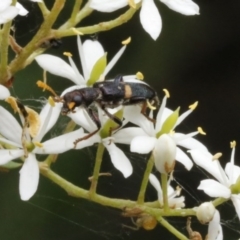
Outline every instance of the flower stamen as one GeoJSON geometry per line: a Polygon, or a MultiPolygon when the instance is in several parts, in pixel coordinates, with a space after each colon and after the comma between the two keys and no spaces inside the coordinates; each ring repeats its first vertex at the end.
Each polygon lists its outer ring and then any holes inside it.
{"type": "Polygon", "coordinates": [[[123,46],[124,45],[128,45],[131,41],[131,37],[126,38],[128,39],[122,41],[123,46]]]}
{"type": "Polygon", "coordinates": [[[50,86],[43,82],[39,80],[40,81],[36,81],[38,82],[36,83],[38,87],[48,91],[52,93],[54,96],[59,98],[57,94],[55,92],[50,86]]]}
{"type": "Polygon", "coordinates": [[[140,72],[137,72],[136,74],[136,78],[139,80],[143,80],[144,79],[144,75],[140,72]]]}

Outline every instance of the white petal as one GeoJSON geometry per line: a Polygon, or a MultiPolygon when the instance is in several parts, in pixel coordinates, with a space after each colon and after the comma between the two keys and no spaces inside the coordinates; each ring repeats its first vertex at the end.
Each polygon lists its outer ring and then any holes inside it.
{"type": "Polygon", "coordinates": [[[123,175],[126,179],[128,177],[132,174],[133,168],[132,170],[132,166],[129,160],[121,149],[120,149],[113,143],[112,142],[109,146],[109,142],[106,138],[106,141],[103,141],[104,146],[105,146],[108,151],[112,162],[115,168],[119,170],[123,175]]]}
{"type": "MultiPolygon", "coordinates": [[[[167,101],[167,96],[165,95],[161,103],[161,105],[158,111],[156,118],[156,128],[155,126],[156,132],[160,131],[160,130],[162,126],[162,124],[165,120],[166,119],[162,119],[163,113],[164,112],[166,111],[165,108],[167,101]]],[[[169,114],[170,116],[170,113],[169,114]]]]}
{"type": "Polygon", "coordinates": [[[29,1],[36,2],[42,2],[42,0],[31,0],[29,1]]]}
{"type": "Polygon", "coordinates": [[[43,54],[38,56],[34,58],[40,66],[41,67],[52,74],[66,78],[72,81],[76,84],[80,83],[74,71],[71,66],[64,61],[60,58],[52,55],[47,54],[43,54]]]}
{"type": "Polygon", "coordinates": [[[220,172],[219,169],[217,162],[218,161],[213,161],[213,157],[209,152],[198,150],[200,149],[195,149],[188,151],[191,155],[194,162],[199,166],[204,169],[217,179],[218,181],[223,183],[224,181],[223,177],[220,172]]]}
{"type": "Polygon", "coordinates": [[[199,187],[198,185],[198,189],[202,190],[208,195],[211,197],[222,197],[227,199],[231,196],[231,192],[230,189],[218,182],[214,180],[211,179],[201,180],[199,187]]]}
{"type": "Polygon", "coordinates": [[[145,31],[155,40],[157,39],[161,31],[162,27],[162,22],[161,17],[159,13],[157,8],[154,3],[153,0],[143,0],[142,5],[140,12],[140,21],[145,31]]]}
{"type": "Polygon", "coordinates": [[[28,158],[25,161],[20,171],[20,182],[19,184],[20,196],[22,200],[26,201],[28,200],[33,196],[37,189],[39,180],[39,168],[38,163],[34,154],[29,154],[28,158]]]}
{"type": "Polygon", "coordinates": [[[111,60],[107,65],[104,71],[103,75],[106,76],[116,63],[122,55],[124,52],[126,48],[126,45],[124,45],[111,60]]]}
{"type": "Polygon", "coordinates": [[[39,115],[40,119],[41,126],[37,135],[34,139],[33,141],[41,141],[44,135],[54,126],[57,121],[61,110],[62,104],[63,103],[55,103],[55,105],[53,108],[48,102],[42,109],[39,115]]]}
{"type": "Polygon", "coordinates": [[[226,164],[225,171],[229,179],[232,178],[232,182],[229,183],[231,184],[235,184],[237,180],[240,175],[240,167],[235,165],[231,166],[231,163],[227,162],[229,163],[226,164]]]}
{"type": "Polygon", "coordinates": [[[16,6],[19,10],[19,13],[18,14],[22,16],[24,16],[28,14],[28,12],[21,4],[17,2],[16,5],[16,6]]]}
{"type": "Polygon", "coordinates": [[[0,142],[5,143],[17,148],[22,148],[22,144],[19,144],[15,142],[8,140],[5,138],[0,137],[0,142]]]}
{"type": "Polygon", "coordinates": [[[162,195],[162,191],[161,186],[159,181],[156,177],[155,175],[151,174],[149,176],[149,180],[152,186],[154,187],[158,194],[158,196],[161,196],[162,195]]]}
{"type": "Polygon", "coordinates": [[[12,150],[0,149],[0,165],[3,165],[14,159],[16,159],[24,155],[24,154],[23,150],[15,149],[17,150],[12,150]]]}
{"type": "Polygon", "coordinates": [[[235,195],[237,194],[232,194],[231,199],[232,201],[238,216],[238,217],[240,221],[240,194],[235,195]]]}
{"type": "Polygon", "coordinates": [[[127,127],[129,128],[124,128],[118,131],[114,134],[114,142],[119,143],[126,144],[130,144],[133,138],[137,136],[147,136],[147,135],[141,128],[135,127],[127,127]]]}
{"type": "Polygon", "coordinates": [[[90,76],[90,74],[92,70],[94,65],[100,57],[101,58],[104,54],[104,50],[102,46],[98,41],[86,40],[83,44],[83,55],[85,60],[86,66],[86,76],[83,77],[87,80],[88,80],[90,76]]]}
{"type": "Polygon", "coordinates": [[[131,141],[130,150],[132,152],[136,152],[142,154],[146,154],[153,150],[156,142],[156,138],[151,137],[147,136],[138,136],[132,139],[134,140],[131,141]]]}
{"type": "Polygon", "coordinates": [[[7,22],[11,20],[17,16],[19,12],[19,9],[13,6],[10,6],[7,8],[2,12],[0,12],[0,24],[6,23],[7,22]]]}
{"type": "Polygon", "coordinates": [[[69,56],[68,59],[73,70],[74,70],[76,77],[77,75],[78,81],[78,85],[85,85],[85,83],[86,83],[84,78],[83,77],[80,73],[75,63],[72,58],[72,57],[69,56]]]}
{"type": "Polygon", "coordinates": [[[2,85],[0,83],[0,100],[3,100],[10,96],[10,93],[8,89],[2,85]]]}
{"type": "Polygon", "coordinates": [[[223,240],[222,228],[220,222],[220,216],[219,211],[216,210],[214,216],[212,220],[209,224],[208,229],[208,238],[206,239],[211,240],[223,240]]]}
{"type": "Polygon", "coordinates": [[[117,10],[128,5],[128,4],[127,0],[113,0],[115,1],[109,0],[91,0],[90,3],[89,7],[101,12],[112,12],[117,10]]]}
{"type": "Polygon", "coordinates": [[[77,124],[82,127],[89,132],[92,132],[96,130],[97,128],[97,127],[90,117],[87,113],[85,109],[81,107],[75,110],[75,113],[69,113],[68,116],[77,124]]]}
{"type": "Polygon", "coordinates": [[[188,158],[187,154],[184,153],[186,152],[184,152],[179,148],[177,146],[176,157],[176,161],[177,161],[183,164],[188,171],[192,168],[193,164],[193,163],[189,157],[188,158]]]}
{"type": "MultiPolygon", "coordinates": [[[[101,139],[98,133],[96,133],[91,137],[87,139],[81,141],[77,143],[76,149],[80,149],[91,146],[96,143],[97,143],[101,141],[101,139]]],[[[70,148],[74,148],[74,143],[77,139],[82,138],[88,135],[88,133],[84,133],[83,134],[82,129],[80,129],[70,133],[66,140],[67,144],[70,148]]]]}
{"type": "Polygon", "coordinates": [[[174,165],[176,156],[176,145],[172,138],[167,135],[168,134],[162,134],[157,140],[155,144],[155,149],[154,147],[153,153],[154,157],[155,165],[157,169],[160,173],[167,173],[173,170],[174,165]]]}
{"type": "Polygon", "coordinates": [[[124,116],[126,120],[126,121],[131,122],[136,125],[140,127],[150,136],[155,136],[154,126],[152,122],[147,119],[142,113],[141,115],[141,107],[137,105],[133,106],[128,106],[124,107],[124,116]]]}
{"type": "Polygon", "coordinates": [[[162,2],[168,6],[168,7],[174,11],[178,12],[184,15],[199,15],[199,6],[197,4],[190,0],[159,0],[162,2]]]}
{"type": "Polygon", "coordinates": [[[4,11],[5,9],[11,5],[12,0],[1,0],[0,5],[0,12],[4,11]]]}
{"type": "Polygon", "coordinates": [[[19,124],[13,116],[12,114],[11,114],[6,110],[2,107],[0,105],[0,134],[4,136],[5,138],[10,140],[21,145],[22,145],[21,141],[22,129],[19,124]]]}
{"type": "Polygon", "coordinates": [[[169,202],[169,207],[175,209],[177,209],[185,207],[185,202],[184,204],[185,200],[185,197],[183,196],[179,197],[177,197],[169,199],[168,204],[169,202]]]}
{"type": "Polygon", "coordinates": [[[199,141],[191,137],[183,140],[178,141],[177,139],[180,138],[184,136],[184,134],[180,133],[175,133],[174,135],[174,139],[176,139],[177,143],[176,141],[177,145],[178,145],[188,149],[198,149],[202,151],[206,151],[206,152],[208,151],[205,145],[203,144],[199,141]]]}

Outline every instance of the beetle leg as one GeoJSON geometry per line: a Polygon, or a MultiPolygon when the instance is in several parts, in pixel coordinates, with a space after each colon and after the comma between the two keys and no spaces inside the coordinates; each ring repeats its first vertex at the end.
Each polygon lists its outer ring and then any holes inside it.
{"type": "MultiPolygon", "coordinates": [[[[130,101],[123,104],[124,105],[126,106],[136,104],[142,104],[141,114],[142,114],[150,121],[154,123],[155,123],[155,119],[149,117],[146,112],[148,105],[147,107],[147,102],[145,98],[137,97],[130,99],[130,101]]],[[[158,104],[157,103],[155,99],[152,101],[154,101],[152,105],[154,106],[158,104]]]]}
{"type": "Polygon", "coordinates": [[[110,128],[109,131],[109,135],[111,136],[113,131],[117,130],[118,129],[122,126],[122,120],[108,112],[105,108],[105,106],[101,106],[102,109],[109,118],[117,124],[118,124],[118,126],[113,128],[110,128]]]}
{"type": "Polygon", "coordinates": [[[151,118],[146,114],[147,106],[148,108],[146,100],[142,105],[141,114],[142,114],[150,121],[154,123],[156,122],[156,120],[152,118],[151,118]]]}
{"type": "Polygon", "coordinates": [[[93,121],[96,124],[97,128],[96,130],[90,133],[84,137],[77,139],[73,142],[74,146],[75,149],[77,145],[80,141],[89,139],[92,136],[100,130],[101,126],[101,124],[96,114],[95,115],[93,111],[92,110],[92,109],[86,107],[85,109],[90,117],[93,121]]]}

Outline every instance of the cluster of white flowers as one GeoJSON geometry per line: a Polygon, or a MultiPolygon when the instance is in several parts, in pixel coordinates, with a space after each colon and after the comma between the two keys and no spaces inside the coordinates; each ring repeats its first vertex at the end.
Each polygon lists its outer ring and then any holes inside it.
{"type": "MultiPolygon", "coordinates": [[[[29,108],[25,108],[30,121],[26,125],[26,117],[17,107],[17,101],[11,97],[8,89],[0,84],[0,100],[7,100],[19,114],[21,125],[14,115],[0,105],[0,142],[4,147],[0,148],[0,164],[6,167],[17,159],[21,159],[22,163],[17,165],[21,167],[20,174],[19,189],[21,200],[29,200],[37,191],[39,180],[39,171],[41,164],[37,159],[37,154],[59,154],[72,149],[81,149],[91,146],[96,143],[102,143],[107,150],[114,166],[127,179],[133,172],[131,161],[117,143],[129,145],[130,151],[140,154],[147,154],[151,152],[154,160],[155,167],[160,174],[171,175],[175,167],[176,161],[182,163],[188,172],[192,168],[194,163],[212,175],[217,180],[207,179],[201,181],[198,189],[203,191],[212,198],[222,198],[231,200],[240,220],[240,168],[234,164],[235,142],[231,143],[232,150],[231,159],[223,170],[218,160],[221,154],[212,155],[204,145],[194,137],[198,134],[205,134],[200,127],[195,131],[187,134],[175,131],[181,123],[197,106],[197,102],[189,106],[188,110],[180,114],[180,108],[173,110],[166,107],[169,93],[166,89],[163,90],[165,95],[161,100],[161,104],[156,114],[150,109],[149,118],[153,118],[154,113],[157,121],[153,122],[143,115],[139,105],[125,106],[107,110],[123,121],[122,127],[109,133],[109,119],[100,107],[96,106],[101,128],[98,132],[97,127],[88,114],[85,108],[81,106],[76,108],[67,115],[81,128],[76,130],[42,142],[45,135],[56,123],[62,108],[62,102],[53,103],[49,100],[39,114],[29,108]],[[86,139],[74,144],[77,139],[82,139],[95,131],[96,133],[86,139]],[[130,122],[133,126],[125,127],[130,122]]],[[[90,87],[97,81],[103,81],[124,52],[126,48],[126,41],[108,64],[106,59],[107,55],[99,41],[87,40],[83,43],[78,35],[77,42],[79,55],[82,67],[82,75],[72,59],[70,52],[65,54],[68,58],[69,63],[56,56],[45,54],[39,55],[35,59],[42,69],[50,73],[71,80],[75,85],[64,90],[61,96],[74,90],[86,87],[90,87]]],[[[203,223],[209,223],[208,240],[223,240],[222,228],[220,222],[220,215],[212,202],[206,202],[195,208],[197,219],[203,223]]],[[[141,0],[140,21],[144,29],[154,40],[158,38],[162,28],[162,19],[153,0],[141,0]]],[[[103,12],[111,12],[126,6],[136,7],[140,0],[92,0],[88,3],[90,8],[103,12]]],[[[0,0],[0,24],[4,24],[13,19],[18,15],[24,16],[29,12],[18,2],[14,7],[11,0],[0,0]]],[[[199,15],[199,6],[190,0],[159,0],[171,9],[185,15],[199,15]]],[[[185,196],[180,196],[181,188],[173,189],[170,176],[167,183],[167,195],[169,208],[179,209],[185,207],[185,196]]],[[[149,177],[149,182],[157,192],[159,204],[163,208],[164,200],[162,186],[156,176],[151,173],[149,177]]],[[[123,76],[123,82],[134,82],[146,84],[137,79],[136,75],[123,76]]],[[[42,0],[30,0],[34,2],[42,2],[42,0]]]]}
{"type": "MultiPolygon", "coordinates": [[[[231,143],[233,150],[230,162],[227,164],[224,172],[217,159],[220,155],[212,156],[204,145],[193,137],[200,133],[204,133],[200,128],[194,132],[186,134],[175,132],[175,128],[196,108],[197,102],[189,106],[189,110],[180,115],[178,107],[174,112],[166,107],[167,99],[169,95],[168,91],[164,90],[165,94],[157,114],[155,123],[148,120],[141,112],[140,106],[127,106],[122,109],[109,109],[113,114],[120,111],[123,121],[123,126],[119,131],[113,131],[111,136],[103,136],[100,130],[89,138],[78,143],[75,149],[81,149],[102,141],[109,154],[114,167],[120,171],[126,179],[132,174],[133,169],[130,161],[123,151],[115,143],[130,144],[130,151],[142,154],[152,152],[157,170],[161,173],[170,173],[174,168],[176,160],[184,165],[188,171],[194,166],[192,161],[182,148],[187,149],[196,164],[212,174],[218,181],[208,179],[201,181],[199,188],[211,197],[220,197],[231,199],[240,219],[240,193],[235,194],[232,187],[239,182],[240,168],[234,164],[235,142],[231,143]],[[123,127],[129,122],[135,125],[134,127],[123,127]]],[[[96,126],[83,107],[76,108],[74,112],[67,114],[75,123],[81,126],[78,130],[57,137],[41,143],[44,136],[55,124],[61,111],[62,103],[57,103],[53,106],[47,102],[38,116],[39,120],[34,135],[30,129],[25,130],[25,136],[26,142],[23,143],[23,129],[12,114],[0,106],[0,141],[11,146],[11,149],[0,149],[0,164],[4,165],[17,158],[21,158],[24,162],[20,172],[20,182],[19,186],[21,199],[28,200],[33,196],[37,189],[39,178],[39,163],[36,158],[37,154],[58,154],[74,148],[74,141],[87,135],[96,130],[96,126]]],[[[53,74],[65,77],[77,84],[65,90],[62,95],[70,91],[84,87],[89,86],[90,77],[100,59],[107,55],[98,41],[87,40],[82,45],[80,37],[76,38],[83,71],[82,76],[68,53],[70,65],[58,57],[46,54],[36,57],[37,63],[45,70],[53,74]]],[[[198,218],[202,222],[209,222],[209,239],[223,239],[219,213],[210,201],[196,208],[198,218]]],[[[168,180],[168,196],[169,206],[173,208],[181,208],[185,206],[185,198],[180,195],[179,189],[175,190],[170,186],[171,178],[168,180]]],[[[127,47],[123,46],[113,59],[101,69],[99,76],[102,80],[115,64],[127,47]]],[[[160,205],[163,206],[163,195],[160,183],[154,175],[150,173],[149,180],[157,192],[160,205]]],[[[107,125],[108,119],[99,107],[98,113],[102,129],[107,125]]],[[[5,87],[0,85],[0,99],[10,99],[10,93],[5,87]]],[[[124,81],[139,81],[134,74],[130,76],[123,76],[124,81]]],[[[153,117],[153,110],[150,110],[150,117],[153,117]]],[[[25,120],[20,116],[23,126],[25,120]]]]}
{"type": "MultiPolygon", "coordinates": [[[[161,32],[162,28],[162,20],[158,10],[153,0],[142,0],[141,8],[140,13],[140,21],[145,31],[155,40],[157,39],[161,32]]],[[[141,0],[120,0],[116,1],[108,0],[90,0],[90,7],[98,11],[105,12],[112,12],[117,10],[128,5],[128,3],[131,7],[135,7],[141,0]]],[[[191,0],[159,0],[163,3],[169,8],[177,12],[187,16],[192,15],[199,15],[199,6],[191,0]]]]}

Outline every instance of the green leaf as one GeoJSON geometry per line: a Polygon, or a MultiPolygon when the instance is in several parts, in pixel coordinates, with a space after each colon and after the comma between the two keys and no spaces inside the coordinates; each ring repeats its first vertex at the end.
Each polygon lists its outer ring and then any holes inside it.
{"type": "MultiPolygon", "coordinates": [[[[100,131],[100,135],[102,139],[106,138],[110,136],[110,132],[111,128],[113,130],[119,126],[118,124],[111,119],[108,119],[100,131]]],[[[120,119],[124,118],[123,117],[123,109],[120,110],[113,115],[117,117],[120,119]]]]}
{"type": "Polygon", "coordinates": [[[156,134],[156,137],[159,138],[162,134],[166,134],[170,132],[173,128],[176,123],[179,116],[179,113],[180,107],[178,107],[165,121],[162,126],[161,130],[156,134]]]}
{"type": "Polygon", "coordinates": [[[91,86],[92,85],[99,79],[101,75],[104,71],[106,67],[107,63],[107,53],[106,53],[100,58],[99,58],[93,67],[91,72],[90,77],[87,82],[87,86],[91,86]]]}

